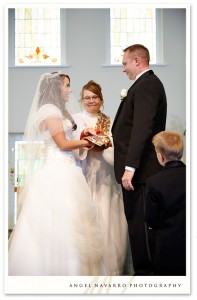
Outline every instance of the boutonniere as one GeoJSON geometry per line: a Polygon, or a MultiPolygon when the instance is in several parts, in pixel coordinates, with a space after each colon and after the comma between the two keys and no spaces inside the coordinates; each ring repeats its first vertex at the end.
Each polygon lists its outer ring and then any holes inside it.
{"type": "Polygon", "coordinates": [[[128,92],[127,89],[122,89],[120,94],[121,98],[122,101],[125,97],[126,97],[128,92]]]}

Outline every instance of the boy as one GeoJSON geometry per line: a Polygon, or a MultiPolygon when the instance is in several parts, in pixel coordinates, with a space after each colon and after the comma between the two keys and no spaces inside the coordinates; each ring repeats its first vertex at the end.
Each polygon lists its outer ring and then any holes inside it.
{"type": "Polygon", "coordinates": [[[147,180],[146,193],[146,221],[149,227],[149,238],[151,238],[155,232],[155,243],[152,248],[152,255],[154,275],[160,275],[181,276],[186,275],[186,166],[181,160],[183,153],[183,141],[181,136],[179,133],[171,131],[161,131],[153,137],[153,142],[159,163],[163,166],[163,170],[147,180]]]}

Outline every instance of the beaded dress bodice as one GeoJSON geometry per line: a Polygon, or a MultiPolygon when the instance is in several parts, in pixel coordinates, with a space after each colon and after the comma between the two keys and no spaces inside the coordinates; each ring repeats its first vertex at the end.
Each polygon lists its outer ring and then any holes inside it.
{"type": "MultiPolygon", "coordinates": [[[[46,148],[46,160],[47,162],[52,161],[60,161],[64,162],[68,164],[72,164],[76,165],[76,162],[74,157],[72,151],[68,150],[62,151],[57,145],[47,130],[43,134],[44,141],[46,148]]],[[[72,129],[72,125],[70,121],[68,120],[63,120],[63,125],[66,139],[69,140],[71,140],[72,129]]]]}

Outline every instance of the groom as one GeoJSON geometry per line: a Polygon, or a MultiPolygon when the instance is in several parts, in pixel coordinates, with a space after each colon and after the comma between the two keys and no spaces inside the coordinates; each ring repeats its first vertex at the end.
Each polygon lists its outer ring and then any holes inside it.
{"type": "Polygon", "coordinates": [[[126,97],[122,100],[113,123],[112,131],[114,146],[114,169],[117,182],[122,184],[123,197],[125,213],[128,223],[129,235],[133,260],[135,275],[151,275],[151,253],[152,245],[148,238],[153,231],[148,233],[149,228],[146,226],[144,213],[145,207],[145,191],[146,179],[158,172],[161,168],[158,162],[152,142],[153,136],[159,132],[165,130],[167,107],[166,94],[162,83],[149,67],[149,62],[150,58],[148,49],[139,43],[125,48],[122,62],[123,66],[123,70],[127,75],[129,79],[134,81],[128,92],[126,97]]]}

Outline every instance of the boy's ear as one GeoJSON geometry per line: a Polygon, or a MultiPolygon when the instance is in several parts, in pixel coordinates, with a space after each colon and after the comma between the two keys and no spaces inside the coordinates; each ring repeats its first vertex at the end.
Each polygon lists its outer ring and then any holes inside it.
{"type": "Polygon", "coordinates": [[[161,158],[162,162],[164,162],[164,160],[165,160],[163,155],[164,154],[160,153],[159,154],[161,158]]]}
{"type": "Polygon", "coordinates": [[[164,160],[165,162],[164,156],[161,154],[163,153],[157,152],[157,158],[160,164],[163,165],[164,165],[164,160]]]}

